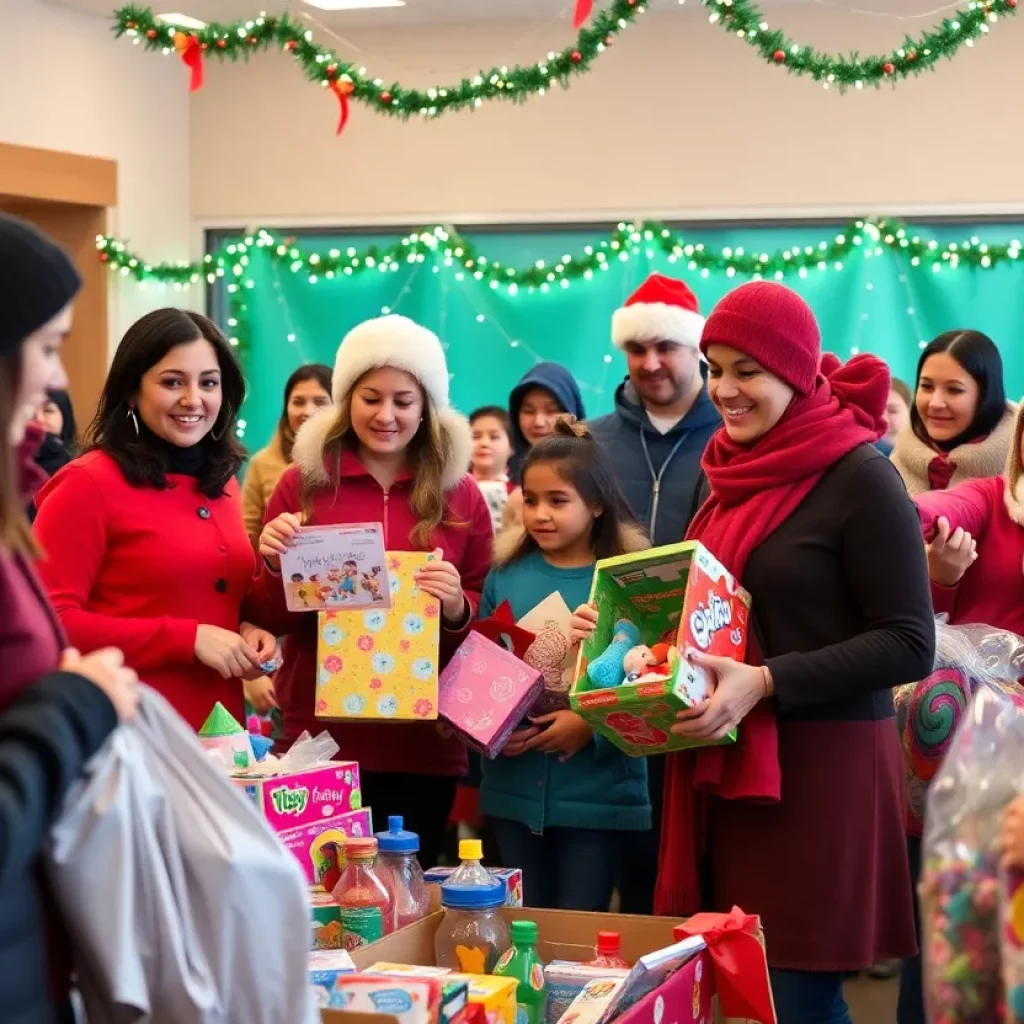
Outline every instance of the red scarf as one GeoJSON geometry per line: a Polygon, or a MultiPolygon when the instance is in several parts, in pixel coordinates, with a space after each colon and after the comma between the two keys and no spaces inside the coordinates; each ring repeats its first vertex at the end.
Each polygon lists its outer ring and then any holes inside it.
{"type": "MultiPolygon", "coordinates": [[[[699,539],[741,582],[749,554],[789,518],[827,470],[860,444],[875,442],[885,431],[884,413],[891,380],[887,366],[873,355],[859,355],[843,367],[833,355],[825,354],[813,394],[795,397],[779,423],[749,447],[731,440],[724,428],[714,434],[701,463],[712,493],[691,524],[686,539],[699,539]]],[[[698,857],[703,846],[706,805],[700,794],[735,800],[779,802],[781,789],[776,717],[767,703],[760,703],[741,723],[737,745],[712,747],[668,755],[655,913],[675,915],[693,913],[699,906],[698,857]]],[[[759,654],[748,647],[747,661],[760,664],[759,654]]]]}

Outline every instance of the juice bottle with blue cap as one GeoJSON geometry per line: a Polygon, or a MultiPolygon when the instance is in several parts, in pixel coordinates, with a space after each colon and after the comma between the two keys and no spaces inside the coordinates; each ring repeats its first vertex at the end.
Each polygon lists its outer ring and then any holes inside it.
{"type": "Polygon", "coordinates": [[[417,856],[420,846],[419,836],[415,833],[404,829],[404,819],[400,816],[391,816],[388,820],[388,830],[376,834],[379,852],[377,863],[378,876],[390,894],[394,929],[402,928],[425,917],[429,909],[429,894],[417,856]]]}
{"type": "Polygon", "coordinates": [[[501,914],[501,908],[505,899],[505,884],[491,875],[489,881],[464,883],[455,880],[454,872],[452,877],[441,886],[441,901],[445,911],[445,916],[435,935],[435,952],[437,965],[461,973],[478,975],[491,973],[498,961],[510,947],[509,929],[501,914]]]}

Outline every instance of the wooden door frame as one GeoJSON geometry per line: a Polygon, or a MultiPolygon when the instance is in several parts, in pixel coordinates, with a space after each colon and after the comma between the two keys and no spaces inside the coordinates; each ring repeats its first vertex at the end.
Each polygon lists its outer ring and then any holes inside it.
{"type": "Polygon", "coordinates": [[[108,211],[117,201],[117,165],[115,161],[46,149],[19,146],[0,142],[0,209],[30,221],[67,248],[83,277],[83,287],[75,303],[74,325],[62,353],[70,381],[69,388],[79,423],[87,423],[92,417],[107,373],[109,334],[108,295],[108,268],[97,259],[95,241],[97,235],[107,233],[108,211]]]}

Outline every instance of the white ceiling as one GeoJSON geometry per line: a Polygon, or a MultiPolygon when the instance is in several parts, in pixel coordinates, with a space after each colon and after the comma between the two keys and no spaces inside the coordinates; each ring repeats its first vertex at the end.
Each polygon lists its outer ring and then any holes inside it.
{"type": "MultiPolygon", "coordinates": [[[[365,10],[328,12],[308,5],[298,0],[151,0],[150,5],[156,13],[182,13],[207,21],[229,21],[243,17],[250,17],[262,9],[271,14],[286,11],[295,14],[305,13],[323,23],[336,27],[404,26],[434,22],[470,22],[482,20],[563,19],[572,20],[573,0],[406,0],[405,8],[388,8],[365,10]]],[[[48,0],[53,4],[109,18],[122,0],[48,0]]],[[[668,0],[659,0],[659,5],[666,9],[670,7],[668,0]]],[[[687,6],[697,7],[697,0],[690,0],[687,6]]],[[[676,0],[671,0],[671,7],[678,7],[676,0]]]]}

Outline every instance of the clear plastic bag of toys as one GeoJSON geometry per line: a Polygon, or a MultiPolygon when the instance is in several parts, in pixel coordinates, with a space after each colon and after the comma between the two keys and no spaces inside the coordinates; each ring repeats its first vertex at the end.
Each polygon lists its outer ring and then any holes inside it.
{"type": "Polygon", "coordinates": [[[978,688],[953,739],[943,765],[934,778],[929,792],[920,887],[922,948],[927,1019],[935,1024],[996,1024],[1004,1019],[1005,1004],[1001,965],[999,841],[1005,809],[1020,791],[1024,774],[1024,716],[1004,692],[985,683],[978,688]]]}
{"type": "Polygon", "coordinates": [[[1000,938],[1003,982],[1006,995],[1005,1024],[1022,1024],[1024,1020],[1024,871],[1015,868],[1002,872],[1000,879],[1000,938]]]}
{"type": "Polygon", "coordinates": [[[1024,688],[1018,681],[1024,674],[1024,639],[1011,632],[974,624],[952,626],[939,617],[936,621],[936,653],[933,672],[926,679],[898,687],[894,691],[898,726],[902,742],[908,790],[908,831],[918,836],[922,833],[928,788],[945,757],[972,697],[981,685],[987,683],[1002,691],[1024,709],[1024,688]]]}

